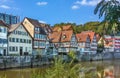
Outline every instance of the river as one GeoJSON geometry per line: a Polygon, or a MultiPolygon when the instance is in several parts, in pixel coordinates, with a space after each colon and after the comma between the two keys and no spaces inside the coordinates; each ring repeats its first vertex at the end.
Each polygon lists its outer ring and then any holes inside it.
{"type": "MultiPolygon", "coordinates": [[[[89,68],[93,67],[97,70],[95,71],[99,73],[102,75],[105,75],[104,73],[102,74],[101,74],[101,70],[102,71],[108,71],[109,69],[113,71],[113,73],[114,77],[112,78],[120,78],[120,60],[113,60],[111,61],[101,61],[87,62],[81,62],[81,66],[82,65],[88,68],[89,68]]],[[[5,76],[6,74],[6,78],[30,78],[33,71],[37,71],[36,72],[40,70],[41,71],[45,70],[47,68],[45,67],[43,68],[32,68],[18,69],[13,69],[1,70],[0,73],[0,77],[5,76]]],[[[90,72],[88,73],[90,73],[94,72],[92,71],[90,72]]],[[[88,77],[91,78],[93,77],[88,77]]]]}

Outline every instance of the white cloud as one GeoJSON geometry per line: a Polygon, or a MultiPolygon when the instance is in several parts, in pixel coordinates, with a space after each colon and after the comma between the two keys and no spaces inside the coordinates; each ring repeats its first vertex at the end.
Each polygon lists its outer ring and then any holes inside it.
{"type": "Polygon", "coordinates": [[[47,2],[37,2],[36,4],[40,6],[47,5],[49,3],[47,2]]]}
{"type": "Polygon", "coordinates": [[[10,7],[6,5],[0,5],[0,8],[6,9],[10,9],[10,7]]]}
{"type": "Polygon", "coordinates": [[[40,23],[47,23],[45,21],[39,20],[40,23]]]}
{"type": "Polygon", "coordinates": [[[74,10],[79,9],[79,6],[77,5],[73,5],[72,8],[74,10]]]}
{"type": "Polygon", "coordinates": [[[76,1],[75,4],[80,5],[81,5],[94,6],[98,4],[96,3],[98,3],[102,0],[88,0],[90,1],[86,0],[81,0],[83,1],[76,1]]]}

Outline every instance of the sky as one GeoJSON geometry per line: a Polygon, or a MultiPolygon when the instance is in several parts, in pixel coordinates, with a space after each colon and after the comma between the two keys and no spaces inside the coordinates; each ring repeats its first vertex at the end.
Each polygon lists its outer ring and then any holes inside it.
{"type": "Polygon", "coordinates": [[[98,15],[94,15],[94,10],[96,6],[96,4],[101,0],[0,0],[0,12],[8,14],[17,15],[15,16],[20,16],[20,17],[22,21],[24,17],[27,17],[39,20],[40,22],[45,23],[52,25],[55,25],[53,24],[64,22],[64,23],[71,22],[69,23],[83,24],[87,22],[94,21],[101,21],[101,19],[99,19],[98,15]]]}

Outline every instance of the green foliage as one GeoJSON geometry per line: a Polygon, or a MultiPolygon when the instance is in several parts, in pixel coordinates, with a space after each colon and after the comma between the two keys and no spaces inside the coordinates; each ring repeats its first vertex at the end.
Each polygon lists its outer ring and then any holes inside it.
{"type": "Polygon", "coordinates": [[[94,15],[95,14],[99,13],[99,18],[104,17],[103,21],[102,22],[102,23],[106,23],[107,21],[108,25],[106,29],[106,25],[103,26],[105,26],[104,29],[106,33],[107,31],[107,34],[115,34],[119,29],[118,30],[120,23],[119,25],[120,13],[120,2],[117,0],[101,0],[97,5],[94,11],[94,15]]]}
{"type": "Polygon", "coordinates": [[[0,77],[1,78],[7,78],[7,76],[5,75],[1,76],[0,77]]]}
{"type": "Polygon", "coordinates": [[[42,72],[36,72],[38,73],[34,72],[33,73],[31,78],[80,78],[78,77],[81,66],[80,64],[73,65],[73,63],[64,63],[66,62],[62,63],[64,62],[60,59],[55,59],[54,65],[50,68],[46,69],[46,71],[45,71],[41,73],[42,72]]]}
{"type": "Polygon", "coordinates": [[[64,23],[56,24],[53,26],[57,26],[61,27],[67,25],[71,25],[73,29],[73,31],[75,34],[79,33],[83,31],[88,31],[89,30],[93,31],[102,35],[103,33],[103,28],[104,24],[100,24],[100,22],[96,21],[94,22],[88,22],[82,25],[83,24],[77,25],[74,23],[64,23]]]}
{"type": "Polygon", "coordinates": [[[77,58],[76,57],[75,52],[74,51],[70,51],[68,54],[70,58],[71,57],[73,59],[77,58]]]}

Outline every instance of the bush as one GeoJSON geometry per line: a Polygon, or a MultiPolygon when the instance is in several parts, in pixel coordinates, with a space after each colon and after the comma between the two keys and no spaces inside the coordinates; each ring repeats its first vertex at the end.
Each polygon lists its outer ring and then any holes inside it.
{"type": "Polygon", "coordinates": [[[79,73],[80,71],[81,65],[79,64],[74,65],[72,61],[69,63],[64,63],[66,62],[62,63],[64,62],[60,59],[55,59],[54,65],[51,67],[47,69],[43,72],[41,73],[42,72],[35,73],[37,72],[33,72],[32,77],[33,78],[79,78],[78,75],[79,77],[79,73]]]}

